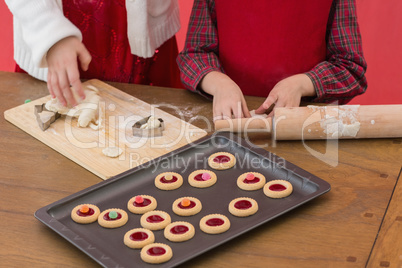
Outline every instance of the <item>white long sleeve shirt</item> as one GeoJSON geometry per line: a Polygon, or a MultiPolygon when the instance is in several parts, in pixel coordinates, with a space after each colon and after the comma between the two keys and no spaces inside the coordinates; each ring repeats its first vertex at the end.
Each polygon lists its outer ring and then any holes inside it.
{"type": "MultiPolygon", "coordinates": [[[[62,4],[62,0],[4,0],[14,17],[14,59],[20,67],[34,77],[46,81],[47,79],[47,66],[46,55],[48,50],[56,43],[66,37],[75,36],[82,41],[82,35],[79,29],[63,15],[62,4]]],[[[127,20],[128,30],[127,34],[132,54],[145,58],[152,57],[156,49],[173,36],[180,28],[179,6],[177,0],[126,0],[127,20]]]]}

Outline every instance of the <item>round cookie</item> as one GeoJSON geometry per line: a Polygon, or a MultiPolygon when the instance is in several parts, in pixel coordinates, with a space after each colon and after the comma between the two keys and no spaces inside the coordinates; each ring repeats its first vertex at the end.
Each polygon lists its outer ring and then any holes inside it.
{"type": "Polygon", "coordinates": [[[236,159],[233,154],[232,154],[225,152],[219,152],[211,155],[208,159],[208,163],[211,168],[218,170],[225,170],[233,167],[236,163],[236,159]]]}
{"type": "Polygon", "coordinates": [[[181,242],[186,241],[192,238],[195,234],[195,230],[194,226],[190,223],[182,221],[177,221],[179,222],[174,222],[165,227],[164,232],[164,234],[165,238],[173,242],[181,242]]]}
{"type": "Polygon", "coordinates": [[[180,216],[191,216],[196,214],[200,212],[202,208],[202,204],[201,204],[200,200],[194,197],[182,197],[175,200],[172,205],[172,209],[174,213],[180,216]]]}
{"type": "Polygon", "coordinates": [[[171,223],[171,218],[169,214],[163,211],[155,210],[147,212],[141,216],[140,223],[142,227],[151,230],[159,230],[164,229],[167,225],[171,223]]]}
{"type": "Polygon", "coordinates": [[[111,208],[113,209],[108,209],[99,214],[98,218],[98,222],[102,227],[107,228],[117,228],[122,226],[126,224],[128,220],[128,216],[126,212],[124,210],[116,208],[111,208]]]}
{"type": "Polygon", "coordinates": [[[92,204],[82,204],[73,208],[71,212],[71,218],[76,222],[82,224],[88,224],[97,221],[100,211],[98,207],[92,204]]]}
{"type": "Polygon", "coordinates": [[[140,255],[142,260],[145,262],[153,264],[163,263],[168,261],[172,258],[173,254],[172,250],[168,245],[160,243],[153,243],[147,245],[142,248],[140,255]]]}
{"type": "Polygon", "coordinates": [[[217,234],[222,233],[226,231],[230,228],[230,223],[229,219],[225,216],[221,214],[211,214],[204,216],[200,221],[200,229],[204,232],[210,234],[217,234]]]}
{"type": "Polygon", "coordinates": [[[217,177],[215,173],[211,171],[207,170],[196,170],[191,173],[188,178],[188,181],[191,186],[198,188],[206,188],[211,186],[215,184],[217,180],[217,177]]]}
{"type": "Polygon", "coordinates": [[[237,198],[231,201],[228,208],[230,213],[235,216],[242,217],[246,217],[255,214],[258,210],[258,204],[254,199],[246,197],[240,197],[242,198],[237,198]]]}
{"type": "Polygon", "coordinates": [[[240,175],[237,180],[237,185],[240,189],[248,191],[252,191],[260,189],[265,185],[266,181],[266,180],[265,176],[259,173],[255,172],[248,172],[240,175]]]}
{"type": "Polygon", "coordinates": [[[165,172],[156,176],[155,181],[155,186],[158,188],[162,190],[174,190],[180,187],[183,183],[183,179],[181,175],[177,173],[173,172],[165,172]]]}
{"type": "Polygon", "coordinates": [[[136,228],[129,230],[124,236],[124,244],[129,247],[131,248],[138,249],[143,247],[149,244],[154,243],[155,239],[153,232],[147,229],[141,228],[136,228]]]}
{"type": "Polygon", "coordinates": [[[274,180],[265,184],[263,191],[265,195],[271,198],[283,198],[288,196],[292,193],[293,189],[293,187],[291,183],[287,181],[283,180],[274,180]]]}
{"type": "Polygon", "coordinates": [[[128,201],[127,206],[127,207],[129,211],[135,214],[143,214],[149,211],[155,210],[157,206],[157,202],[155,198],[151,196],[147,195],[138,195],[134,197],[133,197],[128,201]]]}

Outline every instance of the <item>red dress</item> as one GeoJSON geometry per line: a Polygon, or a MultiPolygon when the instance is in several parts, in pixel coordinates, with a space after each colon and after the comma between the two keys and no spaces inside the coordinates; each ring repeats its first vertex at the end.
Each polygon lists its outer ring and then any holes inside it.
{"type": "MultiPolygon", "coordinates": [[[[88,1],[63,1],[63,10],[64,14],[75,26],[79,28],[83,36],[83,43],[91,54],[92,60],[87,71],[80,70],[80,77],[84,79],[89,79],[96,78],[105,81],[140,84],[169,87],[182,88],[179,76],[179,70],[176,63],[176,58],[178,54],[178,50],[175,36],[168,40],[160,47],[156,50],[154,56],[150,58],[142,58],[131,54],[129,43],[127,36],[127,14],[125,6],[125,0],[101,1],[90,0],[88,1]]],[[[21,69],[17,65],[16,72],[21,69]]]]}

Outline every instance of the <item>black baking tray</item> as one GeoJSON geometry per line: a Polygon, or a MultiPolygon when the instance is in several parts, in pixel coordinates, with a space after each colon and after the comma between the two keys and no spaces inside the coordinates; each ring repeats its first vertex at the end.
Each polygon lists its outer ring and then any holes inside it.
{"type": "Polygon", "coordinates": [[[104,267],[173,267],[183,263],[289,211],[329,191],[331,186],[327,182],[275,155],[231,133],[223,133],[205,137],[193,143],[113,177],[37,210],[34,216],[104,267]],[[157,199],[158,205],[157,209],[165,211],[169,213],[173,221],[183,220],[192,223],[196,230],[196,234],[191,240],[179,243],[166,240],[163,235],[163,230],[155,231],[155,242],[167,243],[173,249],[173,256],[170,261],[158,265],[144,263],[140,257],[140,250],[127,248],[123,242],[124,234],[129,230],[140,226],[140,215],[131,214],[127,209],[127,203],[130,198],[140,194],[152,195],[157,199]],[[78,204],[89,203],[96,204],[102,211],[109,208],[121,208],[128,212],[129,219],[126,225],[115,229],[106,229],[100,226],[97,222],[86,225],[76,224],[70,217],[71,210],[78,204]],[[293,186],[293,193],[288,197],[281,199],[272,199],[265,196],[262,189],[255,191],[245,191],[238,188],[236,182],[238,176],[245,172],[253,171],[262,173],[268,181],[276,179],[288,180],[293,186]],[[231,228],[227,232],[216,235],[205,234],[199,228],[199,222],[202,217],[212,213],[218,213],[226,215],[231,223],[231,228]],[[258,201],[259,209],[257,213],[249,217],[241,218],[231,215],[228,210],[228,205],[231,200],[238,197],[250,197],[258,201]],[[182,196],[190,196],[197,197],[202,203],[202,211],[196,215],[188,217],[178,216],[172,212],[172,202],[182,196]],[[180,188],[172,191],[165,191],[157,189],[154,185],[154,179],[158,173],[169,171],[180,173],[185,181],[180,188]],[[187,179],[189,174],[196,169],[205,169],[212,170],[217,174],[218,180],[216,184],[211,187],[202,189],[190,186],[187,179]],[[228,152],[235,155],[237,162],[233,168],[221,171],[211,169],[207,163],[208,156],[217,152],[228,152]]]}

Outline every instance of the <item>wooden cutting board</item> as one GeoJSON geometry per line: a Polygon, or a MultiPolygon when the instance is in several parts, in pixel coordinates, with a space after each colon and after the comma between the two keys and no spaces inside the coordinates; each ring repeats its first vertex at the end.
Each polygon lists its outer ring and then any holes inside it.
{"type": "Polygon", "coordinates": [[[207,132],[119,90],[98,80],[89,80],[82,85],[91,85],[99,89],[101,98],[100,107],[100,113],[104,119],[100,130],[94,130],[90,128],[81,128],[77,126],[77,120],[69,117],[63,116],[51,125],[46,131],[42,131],[39,127],[34,114],[34,106],[50,101],[50,95],[5,111],[4,115],[5,119],[60,153],[103,179],[107,179],[181,147],[205,136],[207,132]],[[132,131],[132,124],[152,114],[164,120],[165,128],[161,137],[134,137],[132,131]],[[101,150],[110,146],[116,146],[124,150],[118,158],[111,158],[104,155],[101,150]]]}

